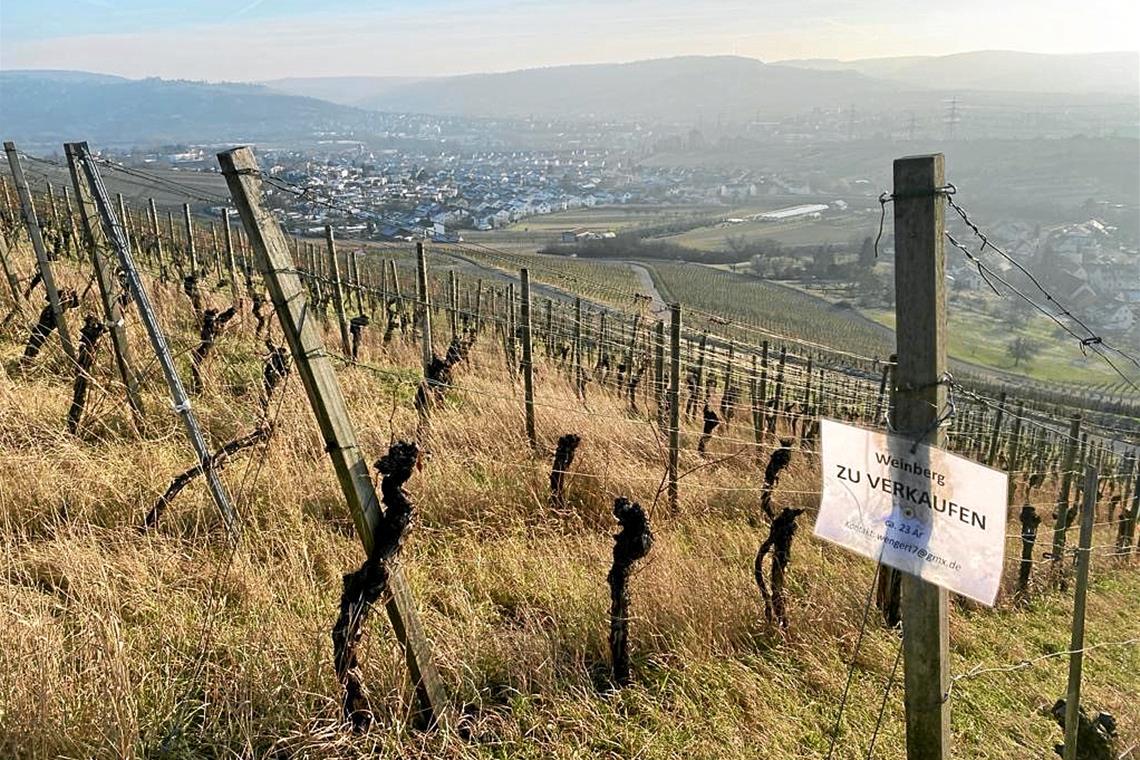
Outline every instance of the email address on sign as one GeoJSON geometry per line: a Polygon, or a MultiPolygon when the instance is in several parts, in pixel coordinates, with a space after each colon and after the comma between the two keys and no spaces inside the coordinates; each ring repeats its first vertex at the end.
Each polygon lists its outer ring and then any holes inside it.
{"type": "Polygon", "coordinates": [[[930,552],[926,547],[917,545],[910,541],[893,538],[883,532],[866,526],[856,520],[850,520],[845,523],[845,527],[877,542],[881,542],[890,547],[895,551],[912,554],[927,563],[942,566],[952,570],[961,570],[961,564],[930,552]]]}

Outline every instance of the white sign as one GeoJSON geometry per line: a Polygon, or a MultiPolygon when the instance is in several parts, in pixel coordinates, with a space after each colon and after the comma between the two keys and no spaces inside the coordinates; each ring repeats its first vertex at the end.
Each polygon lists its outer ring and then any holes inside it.
{"type": "Polygon", "coordinates": [[[992,607],[1002,574],[1006,526],[1008,475],[931,446],[825,419],[821,423],[823,484],[815,535],[992,607]]]}

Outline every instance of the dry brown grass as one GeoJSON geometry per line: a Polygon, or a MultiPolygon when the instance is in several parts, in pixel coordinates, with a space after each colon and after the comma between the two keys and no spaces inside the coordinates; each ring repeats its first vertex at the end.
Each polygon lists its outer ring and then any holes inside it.
{"type": "MultiPolygon", "coordinates": [[[[276,434],[267,449],[242,455],[223,474],[245,523],[244,541],[231,557],[213,506],[199,483],[182,493],[150,536],[135,530],[155,498],[192,458],[153,369],[147,387],[149,430],[144,441],[133,434],[104,348],[90,414],[77,438],[63,433],[69,383],[57,350],[42,369],[21,370],[14,361],[22,335],[10,334],[0,344],[0,454],[6,467],[0,481],[0,757],[356,757],[369,753],[405,757],[637,757],[642,758],[823,757],[873,570],[869,563],[814,540],[805,514],[789,578],[792,631],[785,638],[767,628],[750,572],[761,534],[747,523],[757,496],[760,483],[763,465],[747,454],[696,469],[682,481],[682,508],[674,517],[657,497],[665,459],[652,426],[625,413],[618,401],[592,388],[586,415],[558,368],[543,364],[539,384],[539,436],[546,454],[532,458],[523,432],[521,387],[510,384],[493,340],[487,337],[433,421],[429,466],[409,482],[418,513],[402,559],[456,711],[465,714],[470,738],[448,729],[421,735],[408,727],[409,688],[390,627],[381,613],[370,622],[362,660],[379,714],[378,727],[362,738],[340,731],[329,636],[343,573],[358,566],[362,555],[296,377],[290,380],[274,410],[276,434]],[[652,508],[657,544],[632,577],[634,686],[615,695],[606,688],[606,618],[612,499],[625,494],[652,508]],[[584,439],[569,482],[569,513],[553,515],[546,502],[550,451],[565,431],[584,439]]],[[[952,703],[959,756],[990,758],[1045,758],[1060,732],[1034,710],[1064,691],[1063,657],[1032,668],[961,682],[952,703]]],[[[953,611],[953,671],[983,663],[999,665],[1067,647],[1069,601],[1049,594],[1025,610],[953,611]]],[[[259,371],[249,324],[220,340],[197,409],[215,444],[254,425],[259,371]]],[[[366,456],[373,460],[393,437],[410,436],[416,424],[408,387],[364,367],[345,367],[338,373],[366,456]]],[[[863,757],[898,641],[874,619],[862,650],[836,758],[863,757]]],[[[1136,647],[1100,649],[1086,661],[1086,700],[1115,714],[1132,742],[1140,729],[1140,652],[1136,647]]],[[[1089,643],[1135,636],[1140,587],[1136,572],[1097,558],[1089,610],[1089,643]]],[[[819,474],[798,454],[781,482],[778,503],[812,505],[819,474]]],[[[414,376],[419,354],[414,346],[379,347],[373,328],[365,361],[414,376]]],[[[165,291],[156,299],[179,352],[193,344],[183,299],[165,291]]],[[[890,698],[876,757],[902,757],[901,693],[890,698]]],[[[732,454],[739,444],[714,439],[710,461],[732,454]]],[[[139,333],[132,335],[139,360],[150,355],[139,333]]],[[[703,461],[686,451],[682,471],[703,461]]]]}

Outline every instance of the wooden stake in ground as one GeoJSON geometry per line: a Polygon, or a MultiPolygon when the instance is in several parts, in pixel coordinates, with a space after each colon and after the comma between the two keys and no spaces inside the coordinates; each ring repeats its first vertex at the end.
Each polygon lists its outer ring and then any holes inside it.
{"type": "Polygon", "coordinates": [[[1069,524],[1069,500],[1072,485],[1080,435],[1081,419],[1080,415],[1074,415],[1070,425],[1062,467],[1061,486],[1056,505],[1056,510],[1051,557],[1051,571],[1054,583],[1059,585],[1063,582],[1062,562],[1067,531],[1069,524]]]}
{"type": "Polygon", "coordinates": [[[341,340],[342,354],[347,357],[351,355],[351,346],[350,335],[344,305],[344,296],[339,263],[332,227],[326,224],[325,229],[327,251],[333,301],[337,316],[341,340]]]}
{"type": "Polygon", "coordinates": [[[143,430],[144,414],[138,377],[133,369],[129,345],[124,324],[122,303],[120,299],[121,286],[105,258],[103,248],[106,238],[100,227],[98,212],[78,162],[80,156],[89,157],[88,147],[86,142],[64,144],[85,237],[95,272],[104,314],[105,326],[109,328],[115,358],[120,378],[124,386],[133,421],[139,431],[143,430]]]}
{"type": "Polygon", "coordinates": [[[26,228],[32,243],[40,275],[44,284],[49,307],[54,318],[54,324],[59,333],[61,344],[67,356],[74,361],[77,354],[72,343],[48,253],[42,237],[42,233],[16,147],[13,142],[5,142],[4,146],[19,199],[26,228]]]}
{"type": "MultiPolygon", "coordinates": [[[[939,420],[947,402],[946,367],[946,306],[944,229],[944,156],[937,154],[897,159],[893,166],[896,257],[895,283],[898,359],[894,428],[907,438],[936,447],[944,445],[945,434],[939,420]]],[[[903,646],[907,751],[908,760],[946,760],[950,755],[950,705],[944,696],[949,686],[947,591],[906,573],[902,579],[901,607],[904,630],[903,646]]]]}
{"type": "MultiPolygon", "coordinates": [[[[383,517],[368,468],[358,446],[336,376],[317,329],[312,322],[302,285],[293,267],[283,233],[263,203],[261,175],[250,148],[237,148],[217,155],[232,196],[253,247],[256,264],[260,268],[317,421],[318,425],[367,556],[372,557],[383,517]]],[[[446,707],[446,692],[432,658],[431,647],[415,609],[411,591],[398,565],[390,567],[386,608],[398,640],[403,645],[422,720],[429,723],[441,717],[446,707]]]]}
{"type": "Polygon", "coordinates": [[[520,270],[521,286],[521,319],[523,350],[524,398],[525,410],[525,428],[532,450],[537,450],[538,446],[535,419],[535,408],[533,364],[532,329],[532,309],[529,270],[524,268],[520,270]]]}
{"type": "Polygon", "coordinates": [[[1064,760],[1076,760],[1078,746],[1077,735],[1080,701],[1084,638],[1086,600],[1098,477],[1095,467],[1090,466],[1086,468],[1084,484],[1084,498],[1082,507],[1078,554],[1076,564],[1076,583],[1071,637],[1067,695],[1066,699],[1064,760]]]}
{"type": "Polygon", "coordinates": [[[678,487],[680,436],[680,413],[681,338],[682,320],[680,303],[671,305],[670,346],[670,372],[668,398],[669,408],[669,444],[667,478],[667,493],[671,511],[675,514],[679,511],[679,491],[678,487]]]}
{"type": "Polygon", "coordinates": [[[421,340],[422,362],[426,373],[430,366],[434,355],[432,341],[432,333],[430,299],[428,284],[425,248],[423,242],[417,242],[416,246],[417,268],[417,290],[419,321],[421,332],[421,340]]]}
{"type": "Polygon", "coordinates": [[[212,497],[225,523],[231,542],[236,544],[240,536],[240,523],[228,495],[211,462],[211,456],[176,369],[165,338],[141,281],[123,234],[123,229],[115,217],[106,188],[97,168],[85,151],[80,151],[77,157],[86,177],[107,237],[116,252],[120,267],[127,279],[135,303],[169,387],[175,409],[181,417],[212,497]]]}

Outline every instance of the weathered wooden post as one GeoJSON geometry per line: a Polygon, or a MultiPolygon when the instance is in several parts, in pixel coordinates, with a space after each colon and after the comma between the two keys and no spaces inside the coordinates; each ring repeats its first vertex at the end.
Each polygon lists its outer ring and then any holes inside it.
{"type": "Polygon", "coordinates": [[[134,301],[166,380],[175,410],[181,417],[212,498],[222,517],[232,543],[236,544],[240,537],[240,522],[213,464],[213,460],[180,379],[164,335],[150,303],[149,296],[143,287],[120,224],[115,218],[109,195],[98,170],[84,148],[77,155],[103,226],[104,233],[115,249],[121,269],[127,278],[134,301]]]}
{"type": "Polygon", "coordinates": [[[1125,506],[1120,519],[1116,544],[1118,556],[1127,557],[1132,553],[1135,541],[1135,533],[1137,524],[1140,517],[1140,462],[1137,462],[1135,478],[1133,484],[1130,508],[1125,506]]]}
{"type": "Polygon", "coordinates": [[[777,434],[778,428],[778,424],[782,414],[782,400],[787,352],[786,345],[781,345],[780,356],[777,369],[773,399],[773,413],[769,420],[769,433],[777,434]]]}
{"type": "MultiPolygon", "coordinates": [[[[108,268],[100,244],[106,240],[100,227],[98,208],[93,200],[79,161],[90,161],[87,143],[65,143],[65,154],[75,191],[85,237],[95,271],[106,326],[110,332],[115,359],[125,390],[134,425],[141,433],[144,422],[144,410],[141,398],[138,377],[132,367],[131,353],[125,330],[118,283],[112,269],[108,268]]],[[[129,243],[120,224],[120,231],[129,250],[129,243]]]]}
{"type": "Polygon", "coordinates": [[[186,238],[186,249],[189,260],[191,274],[197,279],[201,274],[194,235],[191,212],[189,203],[183,203],[183,213],[186,238]]]}
{"type": "MultiPolygon", "coordinates": [[[[943,380],[947,365],[945,334],[946,312],[943,187],[945,183],[943,154],[898,158],[893,165],[896,256],[895,284],[898,357],[895,427],[921,443],[937,447],[944,445],[945,433],[938,421],[947,401],[947,388],[943,380]]],[[[950,708],[945,695],[949,687],[948,618],[947,591],[905,572],[901,586],[907,754],[908,760],[946,760],[950,755],[950,708]]]]}
{"type": "Polygon", "coordinates": [[[547,360],[551,360],[553,353],[553,310],[552,299],[548,297],[545,300],[545,334],[544,339],[545,349],[545,353],[547,360]]]}
{"type": "Polygon", "coordinates": [[[432,361],[433,355],[430,303],[428,288],[426,256],[423,242],[416,242],[417,268],[417,293],[421,333],[422,362],[426,372],[432,361]]]}
{"type": "Polygon", "coordinates": [[[764,402],[760,394],[759,385],[758,357],[754,351],[751,356],[750,379],[750,407],[754,441],[758,448],[763,442],[762,410],[764,402]]]}
{"type": "Polygon", "coordinates": [[[582,335],[583,327],[581,298],[577,297],[575,301],[575,313],[574,334],[573,359],[574,381],[577,394],[581,400],[585,401],[585,382],[582,352],[582,335]]]}
{"type": "Polygon", "coordinates": [[[1000,394],[987,454],[986,459],[987,466],[994,467],[1000,445],[1000,439],[1006,401],[1006,392],[1002,391],[1000,394]]]}
{"type": "Polygon", "coordinates": [[[1085,472],[1078,555],[1076,561],[1076,584],[1074,597],[1073,620],[1071,632],[1067,696],[1066,700],[1064,760],[1077,760],[1077,732],[1079,713],[1083,659],[1086,600],[1098,477],[1096,469],[1090,466],[1085,472]]]}
{"type": "Polygon", "coordinates": [[[668,382],[665,373],[665,324],[663,320],[658,320],[656,324],[654,347],[654,379],[655,405],[658,428],[664,428],[665,412],[666,407],[665,398],[665,393],[668,382]]]}
{"type": "Polygon", "coordinates": [[[228,207],[222,209],[223,236],[224,240],[225,256],[231,295],[231,299],[236,303],[239,297],[239,292],[236,275],[236,266],[230,217],[231,211],[228,207]]]}
{"type": "Polygon", "coordinates": [[[356,303],[358,316],[364,315],[365,309],[363,299],[363,286],[359,264],[359,251],[354,249],[349,254],[349,263],[351,278],[352,288],[355,294],[356,303]]]}
{"type": "Polygon", "coordinates": [[[1015,475],[1020,463],[1020,457],[1022,426],[1022,420],[1024,412],[1024,403],[1019,401],[1016,408],[1010,439],[1006,468],[1010,475],[1010,504],[1012,504],[1016,491],[1016,482],[1015,475]]]}
{"type": "Polygon", "coordinates": [[[475,301],[474,328],[476,333],[481,335],[483,330],[482,317],[483,293],[483,283],[482,279],[478,279],[476,284],[475,301]]]}
{"type": "Polygon", "coordinates": [[[452,269],[448,271],[448,285],[449,323],[451,338],[454,340],[458,335],[458,312],[459,308],[458,299],[458,288],[456,275],[455,271],[452,269]]]}
{"type": "Polygon", "coordinates": [[[513,282],[507,284],[505,301],[506,311],[506,317],[504,335],[504,348],[505,358],[512,382],[516,376],[518,365],[516,356],[517,352],[515,313],[515,287],[513,282]]]}
{"type": "Polygon", "coordinates": [[[675,515],[679,510],[679,491],[678,486],[680,439],[680,378],[682,369],[681,354],[682,313],[680,303],[671,305],[670,344],[669,429],[669,441],[667,491],[670,508],[675,515]]]}
{"type": "Polygon", "coordinates": [[[347,320],[345,312],[343,288],[338,257],[335,244],[334,235],[331,225],[326,224],[325,228],[328,268],[330,275],[333,301],[337,316],[342,345],[342,350],[345,357],[351,357],[351,344],[347,320]]]}
{"type": "Polygon", "coordinates": [[[129,228],[129,215],[128,215],[124,197],[122,193],[116,193],[116,201],[118,209],[119,219],[123,227],[123,231],[128,247],[131,248],[135,242],[129,228]]]}
{"type": "Polygon", "coordinates": [[[13,142],[7,141],[4,145],[20,204],[25,226],[31,240],[50,309],[60,338],[62,349],[73,362],[78,358],[71,338],[49,256],[44,243],[40,226],[29,188],[16,147],[13,142]]]}
{"type": "Polygon", "coordinates": [[[1061,567],[1069,521],[1068,516],[1069,502],[1080,435],[1081,417],[1078,413],[1072,417],[1062,467],[1062,481],[1056,505],[1056,512],[1051,556],[1054,581],[1058,586],[1062,582],[1061,567]]]}
{"type": "MultiPolygon", "coordinates": [[[[375,488],[351,424],[340,387],[318,331],[308,315],[308,305],[299,279],[291,263],[286,241],[277,223],[262,203],[261,175],[250,148],[238,148],[218,154],[222,170],[252,245],[254,253],[319,426],[328,453],[366,553],[371,557],[382,517],[375,488]]],[[[398,563],[389,567],[388,591],[385,606],[397,637],[404,648],[409,669],[416,691],[421,714],[428,724],[441,716],[446,707],[446,692],[432,658],[431,647],[415,609],[411,591],[398,563]]]]}
{"type": "Polygon", "coordinates": [[[159,219],[154,199],[149,197],[148,202],[148,209],[151,225],[151,233],[154,239],[153,244],[153,253],[155,261],[159,269],[160,280],[164,283],[168,281],[168,272],[166,262],[163,251],[162,238],[159,219]]]}
{"type": "Polygon", "coordinates": [[[702,333],[698,348],[698,355],[695,368],[692,395],[689,408],[692,414],[699,414],[702,408],[702,402],[706,401],[705,384],[705,367],[707,358],[708,342],[708,333],[706,329],[702,333]]]}
{"type": "Polygon", "coordinates": [[[523,350],[522,365],[524,381],[526,431],[532,450],[538,451],[538,443],[536,434],[533,365],[532,326],[532,312],[531,293],[529,272],[527,268],[522,268],[520,272],[521,286],[521,321],[523,350]]]}
{"type": "Polygon", "coordinates": [[[878,424],[882,417],[885,396],[891,364],[890,361],[884,363],[878,392],[874,414],[873,423],[878,424]]]}

